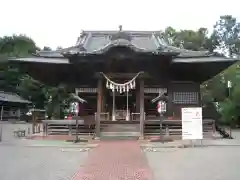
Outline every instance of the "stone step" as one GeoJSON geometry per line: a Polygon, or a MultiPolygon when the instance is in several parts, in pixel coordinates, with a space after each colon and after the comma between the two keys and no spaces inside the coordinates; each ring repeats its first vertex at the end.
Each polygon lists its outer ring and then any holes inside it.
{"type": "Polygon", "coordinates": [[[119,137],[123,137],[132,136],[139,137],[140,136],[140,132],[101,132],[100,135],[102,136],[106,136],[119,137]]]}
{"type": "Polygon", "coordinates": [[[139,125],[131,124],[110,124],[112,125],[108,125],[104,127],[102,127],[101,131],[106,132],[138,132],[140,130],[140,126],[139,125]]]}
{"type": "Polygon", "coordinates": [[[117,141],[122,140],[137,140],[140,138],[136,136],[103,136],[101,137],[100,138],[100,139],[106,141],[107,140],[114,141],[119,140],[117,141]]]}

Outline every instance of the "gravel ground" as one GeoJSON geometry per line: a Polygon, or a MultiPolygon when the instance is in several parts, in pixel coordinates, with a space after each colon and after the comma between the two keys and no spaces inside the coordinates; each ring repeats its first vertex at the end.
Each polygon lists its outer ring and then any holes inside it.
{"type": "Polygon", "coordinates": [[[240,173],[239,169],[240,165],[240,146],[226,146],[224,147],[208,147],[196,148],[176,149],[172,148],[168,149],[160,148],[155,150],[159,152],[145,152],[148,159],[149,164],[154,173],[155,179],[156,180],[204,180],[208,179],[215,180],[240,180],[240,173]]]}
{"type": "Polygon", "coordinates": [[[239,140],[240,143],[240,129],[234,129],[233,131],[232,129],[232,134],[233,138],[239,140]]]}
{"type": "Polygon", "coordinates": [[[155,180],[189,180],[187,179],[196,180],[204,180],[208,179],[215,180],[240,180],[240,173],[239,169],[240,165],[240,130],[233,130],[232,133],[235,140],[230,140],[224,139],[210,141],[213,146],[205,147],[200,147],[180,149],[176,148],[154,148],[157,152],[145,152],[150,166],[154,172],[155,180]],[[214,146],[219,144],[223,144],[225,146],[214,146]]]}
{"type": "Polygon", "coordinates": [[[0,179],[3,180],[69,180],[80,167],[84,162],[84,161],[87,156],[87,152],[80,152],[71,150],[67,150],[63,151],[58,148],[34,148],[15,146],[0,146],[0,179]]]}
{"type": "Polygon", "coordinates": [[[31,124],[13,124],[5,122],[1,124],[2,128],[2,140],[3,144],[0,143],[0,180],[67,180],[71,179],[71,178],[84,162],[84,161],[87,156],[88,152],[80,152],[76,149],[74,150],[66,148],[65,149],[54,147],[27,147],[23,145],[34,143],[36,141],[26,140],[22,140],[13,136],[13,130],[24,129],[27,131],[29,127],[31,130],[31,124]],[[14,144],[12,145],[5,145],[5,141],[7,143],[14,144]]]}
{"type": "MultiPolygon", "coordinates": [[[[233,142],[239,144],[239,146],[231,146],[233,145],[219,147],[215,146],[179,149],[175,148],[155,148],[157,152],[145,152],[149,162],[149,164],[155,175],[155,180],[204,180],[208,179],[215,180],[240,180],[240,173],[239,169],[240,165],[240,130],[234,130],[232,133],[235,138],[233,142]]],[[[84,161],[87,156],[87,152],[70,151],[63,151],[59,148],[51,148],[47,147],[41,148],[32,147],[0,145],[0,180],[68,180],[80,167],[84,162],[84,161]]],[[[3,142],[19,142],[16,144],[23,142],[13,136],[13,131],[17,129],[26,129],[32,125],[26,124],[11,124],[7,123],[2,125],[3,129],[3,142]]],[[[230,140],[221,140],[223,144],[230,144],[230,140]]]]}

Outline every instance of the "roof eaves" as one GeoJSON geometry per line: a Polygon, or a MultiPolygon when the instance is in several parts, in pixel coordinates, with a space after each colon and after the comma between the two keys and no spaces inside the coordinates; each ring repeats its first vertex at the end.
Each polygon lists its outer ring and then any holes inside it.
{"type": "Polygon", "coordinates": [[[29,104],[33,102],[24,99],[18,95],[14,93],[0,91],[0,101],[5,102],[11,102],[22,103],[29,104]]]}
{"type": "Polygon", "coordinates": [[[172,63],[203,63],[220,62],[226,63],[229,62],[234,63],[238,61],[239,61],[239,59],[233,58],[222,57],[216,56],[203,56],[201,57],[193,57],[189,58],[191,57],[183,58],[177,58],[173,59],[172,63]]]}
{"type": "Polygon", "coordinates": [[[27,58],[9,58],[8,60],[9,62],[24,63],[41,63],[56,64],[69,64],[69,60],[67,58],[63,58],[49,57],[31,57],[27,58]]]}

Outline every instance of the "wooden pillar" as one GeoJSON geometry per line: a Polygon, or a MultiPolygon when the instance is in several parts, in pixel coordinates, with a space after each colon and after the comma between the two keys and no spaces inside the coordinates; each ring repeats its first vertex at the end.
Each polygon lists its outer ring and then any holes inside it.
{"type": "Polygon", "coordinates": [[[198,106],[201,107],[202,105],[201,91],[201,87],[200,83],[197,83],[196,86],[197,86],[198,98],[198,106]]]}
{"type": "Polygon", "coordinates": [[[140,93],[139,89],[136,89],[136,113],[139,113],[140,111],[140,93]]]}
{"type": "Polygon", "coordinates": [[[102,80],[100,77],[98,80],[98,87],[97,102],[97,109],[95,126],[97,127],[95,127],[96,133],[95,131],[96,135],[96,138],[100,138],[100,117],[101,119],[100,115],[102,108],[102,97],[103,93],[102,80]]]}
{"type": "Polygon", "coordinates": [[[101,112],[104,112],[105,114],[106,110],[105,108],[106,100],[106,94],[105,96],[106,92],[106,91],[102,89],[102,99],[101,112]]]}
{"type": "Polygon", "coordinates": [[[142,79],[140,79],[140,91],[139,95],[140,94],[139,98],[140,104],[140,138],[143,138],[144,136],[144,119],[145,121],[144,114],[145,110],[144,109],[144,80],[142,79]]]}
{"type": "Polygon", "coordinates": [[[36,112],[33,108],[32,113],[32,134],[35,134],[36,120],[36,112]]]}
{"type": "Polygon", "coordinates": [[[167,116],[170,117],[174,116],[173,109],[173,90],[171,82],[169,82],[167,89],[168,98],[167,107],[167,116]]]}

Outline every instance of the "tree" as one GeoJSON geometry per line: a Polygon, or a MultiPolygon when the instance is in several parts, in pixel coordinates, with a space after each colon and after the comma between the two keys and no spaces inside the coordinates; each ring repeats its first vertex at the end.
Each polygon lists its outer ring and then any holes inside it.
{"type": "Polygon", "coordinates": [[[59,46],[55,49],[57,50],[61,50],[64,49],[60,46],[59,46]]]}
{"type": "Polygon", "coordinates": [[[32,39],[24,35],[14,35],[12,36],[6,36],[2,38],[0,38],[0,53],[1,55],[5,55],[8,57],[25,57],[30,55],[35,52],[38,48],[35,43],[32,39]]]}
{"type": "Polygon", "coordinates": [[[46,92],[45,87],[45,85],[27,75],[24,75],[20,80],[20,82],[16,89],[17,89],[18,93],[24,98],[29,100],[33,102],[36,108],[43,109],[45,106],[46,101],[46,97],[45,92],[46,92]]]}
{"type": "Polygon", "coordinates": [[[46,94],[48,102],[46,105],[47,113],[49,117],[59,118],[63,118],[64,116],[65,109],[68,108],[69,103],[71,94],[71,90],[66,87],[68,86],[61,84],[56,87],[48,87],[46,90],[46,94]]]}
{"type": "MultiPolygon", "coordinates": [[[[34,79],[28,75],[20,72],[18,66],[10,67],[6,62],[8,57],[27,57],[32,55],[37,50],[39,50],[34,41],[26,36],[22,35],[18,36],[14,35],[12,36],[6,36],[0,39],[0,63],[0,80],[0,84],[1,90],[12,92],[16,92],[26,99],[27,99],[33,102],[36,108],[43,108],[47,107],[48,112],[50,112],[50,115],[55,117],[60,118],[64,108],[67,104],[70,95],[68,89],[62,85],[54,87],[47,87],[42,83],[34,79]],[[49,100],[51,96],[51,102],[49,100]]],[[[47,51],[51,51],[51,47],[44,47],[43,50],[47,51]]]]}
{"type": "Polygon", "coordinates": [[[43,51],[51,51],[52,49],[50,47],[46,46],[44,46],[43,51]]]}
{"type": "Polygon", "coordinates": [[[7,58],[12,57],[25,57],[29,56],[37,50],[38,48],[35,43],[32,39],[24,35],[15,35],[11,36],[5,36],[2,38],[0,38],[0,80],[1,78],[0,84],[1,90],[13,92],[16,92],[16,87],[19,83],[19,79],[23,74],[19,72],[18,67],[14,66],[9,67],[7,63],[7,58]]]}
{"type": "MultiPolygon", "coordinates": [[[[169,43],[175,46],[191,50],[208,50],[209,52],[213,52],[217,49],[219,49],[223,52],[230,52],[228,53],[231,57],[235,54],[239,54],[239,50],[240,46],[239,37],[240,28],[239,23],[235,20],[237,19],[227,15],[228,16],[221,16],[214,27],[213,33],[209,36],[206,28],[200,28],[196,31],[190,30],[182,30],[178,31],[172,27],[167,27],[164,32],[164,35],[169,38],[169,43]]],[[[223,72],[211,79],[201,85],[201,91],[203,103],[207,106],[215,107],[215,102],[220,102],[220,106],[222,118],[227,122],[231,122],[234,116],[234,120],[239,119],[240,116],[238,112],[240,112],[239,106],[237,102],[240,102],[240,68],[240,63],[235,64],[223,72]],[[228,97],[227,81],[231,81],[234,87],[232,91],[232,98],[228,97]],[[236,101],[237,98],[239,101],[236,101]]]]}
{"type": "Polygon", "coordinates": [[[200,28],[196,31],[190,30],[182,30],[178,31],[174,29],[175,28],[169,26],[165,29],[164,34],[168,37],[169,37],[172,45],[179,47],[183,46],[183,48],[191,50],[205,50],[210,49],[210,48],[212,45],[210,40],[207,35],[208,35],[208,31],[207,28],[200,28]]]}
{"type": "Polygon", "coordinates": [[[218,41],[219,47],[221,50],[226,52],[229,56],[233,56],[235,54],[239,54],[240,50],[240,24],[235,18],[230,15],[225,15],[220,17],[220,20],[217,21],[214,27],[214,30],[213,37],[218,41]]]}
{"type": "Polygon", "coordinates": [[[222,102],[220,103],[220,107],[221,111],[220,111],[222,118],[221,117],[222,122],[223,122],[230,125],[235,125],[240,123],[240,87],[234,87],[230,97],[226,99],[222,102]]]}
{"type": "MultiPolygon", "coordinates": [[[[216,98],[214,99],[220,103],[220,107],[221,111],[222,121],[229,124],[235,123],[239,123],[240,117],[239,109],[240,93],[240,63],[236,63],[220,74],[213,78],[209,81],[205,83],[209,90],[209,93],[211,93],[211,96],[216,98]],[[231,81],[233,86],[230,90],[230,94],[225,92],[229,90],[227,89],[227,81],[231,81]]],[[[225,55],[230,57],[234,57],[239,54],[240,50],[240,24],[235,18],[230,15],[221,16],[214,26],[214,31],[210,38],[214,43],[213,48],[218,49],[225,55]]],[[[204,91],[206,92],[206,87],[204,91]]]]}

